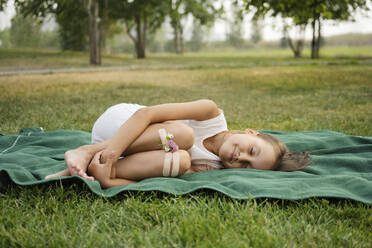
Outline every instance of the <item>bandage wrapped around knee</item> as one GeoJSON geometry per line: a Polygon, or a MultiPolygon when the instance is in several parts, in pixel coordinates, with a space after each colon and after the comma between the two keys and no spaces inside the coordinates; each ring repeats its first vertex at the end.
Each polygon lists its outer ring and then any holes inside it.
{"type": "Polygon", "coordinates": [[[166,133],[165,129],[159,129],[158,131],[161,141],[163,147],[166,152],[175,152],[179,150],[179,148],[177,144],[175,143],[173,139],[175,137],[170,133],[166,133]]]}
{"type": "Polygon", "coordinates": [[[180,161],[179,152],[169,153],[171,152],[166,152],[165,155],[163,167],[163,176],[166,177],[177,177],[179,173],[179,165],[180,161]],[[172,166],[172,171],[171,168],[171,164],[172,166]]]}
{"type": "Polygon", "coordinates": [[[166,129],[159,129],[158,131],[163,146],[166,153],[165,154],[164,162],[163,167],[163,176],[166,177],[170,177],[168,176],[174,177],[178,176],[179,172],[179,168],[180,158],[178,150],[178,146],[173,140],[173,135],[169,133],[167,134],[165,130],[166,129]],[[171,168],[171,164],[172,166],[172,171],[171,168]]]}

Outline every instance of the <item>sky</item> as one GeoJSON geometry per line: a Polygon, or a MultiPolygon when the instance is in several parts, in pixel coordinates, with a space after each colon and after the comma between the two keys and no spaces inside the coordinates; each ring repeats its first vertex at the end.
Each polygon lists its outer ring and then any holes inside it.
{"type": "MultiPolygon", "coordinates": [[[[372,4],[369,2],[370,11],[366,13],[359,12],[355,13],[355,22],[344,22],[324,21],[322,28],[322,36],[328,36],[349,33],[372,33],[372,4]]],[[[282,34],[281,29],[283,20],[278,18],[265,18],[262,35],[264,40],[277,40],[281,38],[282,34]]],[[[223,20],[218,20],[210,32],[209,36],[209,40],[224,40],[229,26],[223,20]]],[[[10,20],[15,15],[14,4],[14,0],[9,0],[7,7],[4,12],[0,12],[0,31],[10,26],[10,20]]],[[[248,39],[251,34],[250,14],[245,16],[243,32],[244,37],[248,39]]],[[[185,28],[186,40],[188,39],[191,33],[191,22],[190,20],[185,23],[185,28]]],[[[224,5],[228,18],[230,15],[230,0],[224,0],[224,5]]],[[[305,33],[305,38],[310,40],[311,34],[310,26],[308,27],[305,33]]],[[[52,28],[56,26],[52,21],[43,28],[52,28]]],[[[290,31],[291,36],[295,36],[297,34],[294,29],[290,31]]]]}

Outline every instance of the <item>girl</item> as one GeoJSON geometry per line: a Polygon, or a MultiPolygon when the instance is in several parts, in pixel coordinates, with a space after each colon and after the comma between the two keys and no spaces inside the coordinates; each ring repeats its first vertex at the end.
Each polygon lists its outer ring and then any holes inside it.
{"type": "Polygon", "coordinates": [[[48,176],[45,178],[73,175],[78,175],[89,180],[97,179],[104,188],[129,184],[146,178],[166,176],[174,177],[203,170],[241,168],[289,171],[304,169],[310,162],[310,158],[307,153],[291,153],[284,143],[269,135],[250,129],[243,131],[228,131],[223,111],[217,107],[213,101],[205,99],[191,102],[162,104],[147,107],[142,105],[125,103],[112,106],[101,115],[95,123],[92,130],[92,144],[83,146],[65,153],[65,159],[68,169],[48,176]]]}

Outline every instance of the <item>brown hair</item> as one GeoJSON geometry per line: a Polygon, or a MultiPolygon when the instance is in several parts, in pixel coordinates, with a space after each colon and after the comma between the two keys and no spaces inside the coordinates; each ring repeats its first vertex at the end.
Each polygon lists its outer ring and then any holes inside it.
{"type": "MultiPolygon", "coordinates": [[[[309,152],[291,152],[285,144],[273,136],[268,134],[263,133],[259,132],[258,137],[259,137],[272,145],[277,156],[272,170],[283,171],[293,171],[305,169],[311,162],[311,157],[309,156],[309,152]]],[[[232,134],[245,134],[245,131],[235,130],[229,130],[228,132],[232,134]]]]}

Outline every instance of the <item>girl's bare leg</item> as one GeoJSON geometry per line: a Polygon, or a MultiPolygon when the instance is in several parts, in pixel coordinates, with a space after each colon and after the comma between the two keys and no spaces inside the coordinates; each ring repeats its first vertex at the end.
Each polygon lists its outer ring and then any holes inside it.
{"type": "MultiPolygon", "coordinates": [[[[114,165],[114,174],[116,178],[121,178],[138,181],[144,179],[154,177],[163,177],[163,170],[165,154],[167,152],[160,150],[156,151],[150,151],[138,153],[128,156],[122,159],[117,161],[114,165]]],[[[178,176],[184,174],[191,166],[190,156],[187,151],[183,150],[179,150],[180,161],[179,164],[179,171],[178,176]]],[[[171,171],[173,168],[173,164],[171,164],[171,171]]]]}
{"type": "MultiPolygon", "coordinates": [[[[99,168],[95,168],[95,165],[90,165],[89,169],[89,173],[97,179],[101,184],[104,188],[121,185],[125,185],[139,181],[143,179],[155,177],[163,177],[163,168],[165,156],[165,151],[159,150],[154,151],[150,151],[137,153],[127,156],[113,164],[111,175],[110,179],[102,177],[99,173],[99,168]],[[117,183],[119,181],[119,184],[115,183],[115,179],[117,183]],[[123,180],[117,180],[120,178],[123,180]]],[[[179,150],[179,171],[177,175],[178,176],[185,174],[189,170],[191,166],[190,156],[187,151],[183,150],[179,150]]],[[[171,167],[171,172],[174,165],[172,160],[171,167]]]]}
{"type": "MultiPolygon", "coordinates": [[[[162,149],[160,139],[158,132],[159,129],[163,128],[174,135],[174,141],[178,144],[180,149],[188,150],[194,144],[194,138],[192,129],[186,125],[182,123],[174,121],[166,121],[166,122],[149,125],[147,129],[128,147],[124,154],[126,156],[136,153],[148,151],[158,150],[162,149]]],[[[46,179],[55,177],[73,175],[79,175],[89,180],[93,180],[93,177],[87,176],[86,169],[94,155],[96,153],[106,148],[110,142],[110,139],[100,143],[82,146],[76,149],[67,151],[65,154],[65,160],[68,167],[66,170],[47,176],[46,179]]]]}

